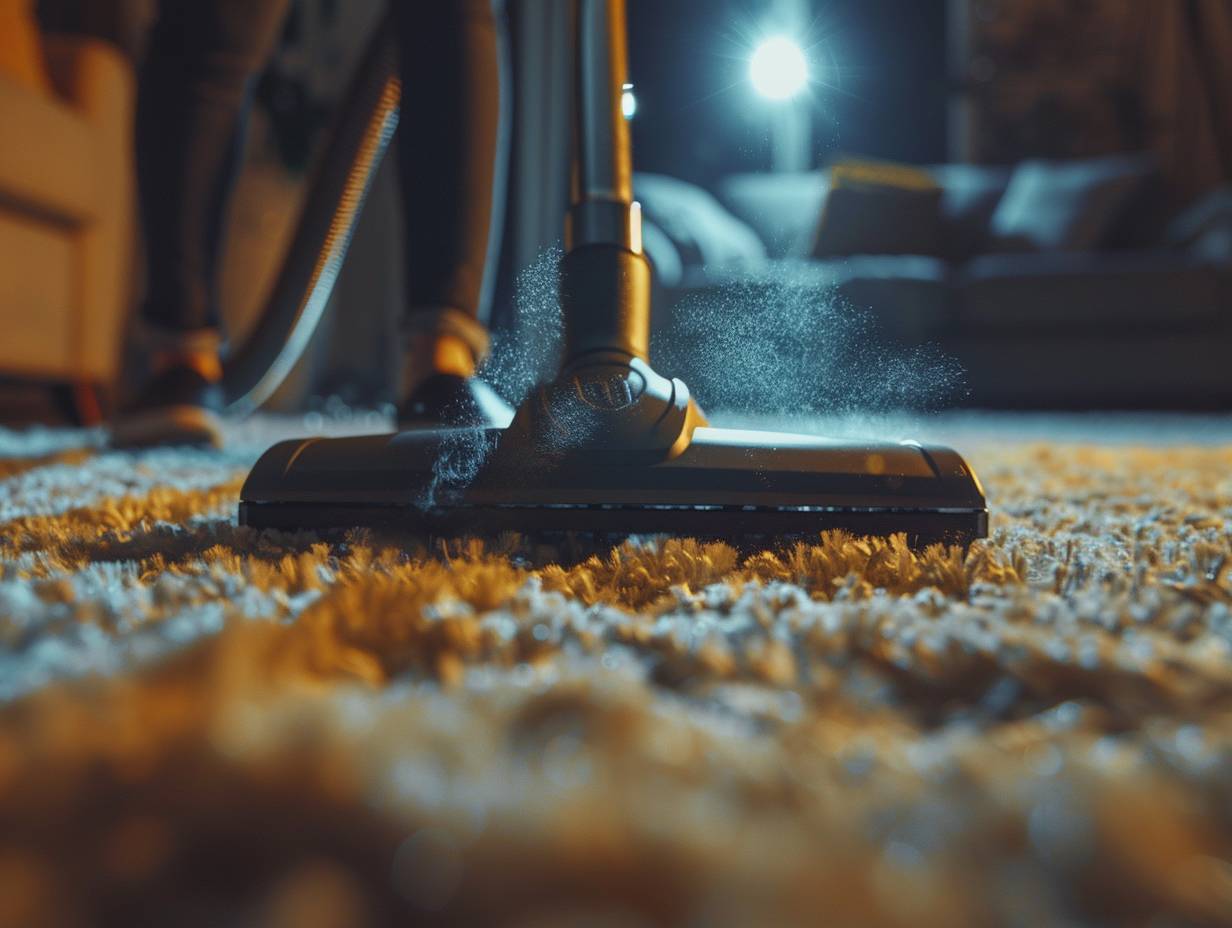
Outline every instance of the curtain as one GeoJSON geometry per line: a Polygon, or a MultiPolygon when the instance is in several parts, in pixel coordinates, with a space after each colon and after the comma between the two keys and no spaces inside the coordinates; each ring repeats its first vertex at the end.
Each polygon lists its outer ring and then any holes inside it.
{"type": "Polygon", "coordinates": [[[1232,0],[1152,0],[1141,5],[1142,22],[1140,35],[1142,94],[1150,146],[1158,154],[1175,203],[1182,206],[1216,186],[1232,183],[1232,0]]]}

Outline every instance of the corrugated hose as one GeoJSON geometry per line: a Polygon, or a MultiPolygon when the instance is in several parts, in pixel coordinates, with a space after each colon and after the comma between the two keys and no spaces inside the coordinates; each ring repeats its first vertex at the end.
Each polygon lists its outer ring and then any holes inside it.
{"type": "Polygon", "coordinates": [[[249,337],[233,351],[224,364],[223,385],[230,412],[246,416],[264,404],[282,383],[303,354],[326,309],[372,183],[398,126],[401,91],[395,35],[387,20],[378,27],[363,54],[356,73],[342,102],[310,181],[293,238],[264,309],[249,337]]]}

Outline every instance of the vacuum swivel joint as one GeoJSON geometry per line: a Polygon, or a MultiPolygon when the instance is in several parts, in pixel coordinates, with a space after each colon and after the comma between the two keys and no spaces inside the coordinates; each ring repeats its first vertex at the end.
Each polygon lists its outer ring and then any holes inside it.
{"type": "Polygon", "coordinates": [[[501,444],[501,451],[519,449],[546,463],[584,459],[593,454],[606,464],[619,460],[626,463],[655,464],[676,457],[689,446],[696,428],[708,424],[682,381],[657,374],[645,360],[620,351],[595,351],[565,366],[554,381],[539,388],[522,405],[501,444]]]}

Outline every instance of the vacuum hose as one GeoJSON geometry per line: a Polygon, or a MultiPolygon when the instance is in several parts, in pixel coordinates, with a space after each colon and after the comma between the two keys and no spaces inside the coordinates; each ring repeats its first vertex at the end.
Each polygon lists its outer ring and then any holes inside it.
{"type": "Polygon", "coordinates": [[[295,233],[265,307],[251,334],[224,363],[223,386],[230,411],[243,415],[256,410],[275,392],[305,351],[329,301],[376,172],[398,126],[401,91],[395,33],[387,20],[378,28],[363,55],[357,72],[344,98],[308,188],[295,233]]]}
{"type": "MultiPolygon", "coordinates": [[[[662,404],[672,407],[673,434],[688,432],[702,418],[683,383],[660,377],[648,366],[651,270],[642,248],[640,207],[632,199],[632,159],[629,129],[620,104],[627,73],[626,0],[573,0],[575,78],[571,206],[566,221],[567,252],[561,266],[561,293],[566,342],[565,382],[573,380],[581,367],[588,370],[582,379],[599,378],[604,384],[581,392],[608,397],[613,376],[633,387],[630,398],[639,415],[663,424],[662,404]]],[[[372,183],[398,125],[401,90],[395,32],[387,20],[378,27],[345,96],[306,194],[296,231],[263,312],[250,335],[224,363],[223,387],[231,412],[243,415],[256,410],[274,393],[303,354],[326,309],[372,183]]]]}

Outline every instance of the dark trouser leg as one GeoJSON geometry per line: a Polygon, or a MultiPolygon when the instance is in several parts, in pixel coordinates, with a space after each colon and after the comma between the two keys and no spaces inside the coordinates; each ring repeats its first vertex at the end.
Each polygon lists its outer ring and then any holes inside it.
{"type": "Polygon", "coordinates": [[[164,340],[216,337],[220,321],[217,293],[217,270],[227,202],[238,169],[251,79],[261,68],[279,32],[289,0],[162,0],[140,77],[137,128],[139,188],[150,278],[142,320],[164,340]]]}
{"type": "Polygon", "coordinates": [[[403,98],[398,151],[406,230],[407,312],[406,329],[410,335],[451,335],[467,343],[477,359],[486,352],[487,336],[480,319],[492,210],[500,112],[500,91],[497,26],[490,0],[435,0],[415,3],[391,0],[402,53],[403,98]]]}

